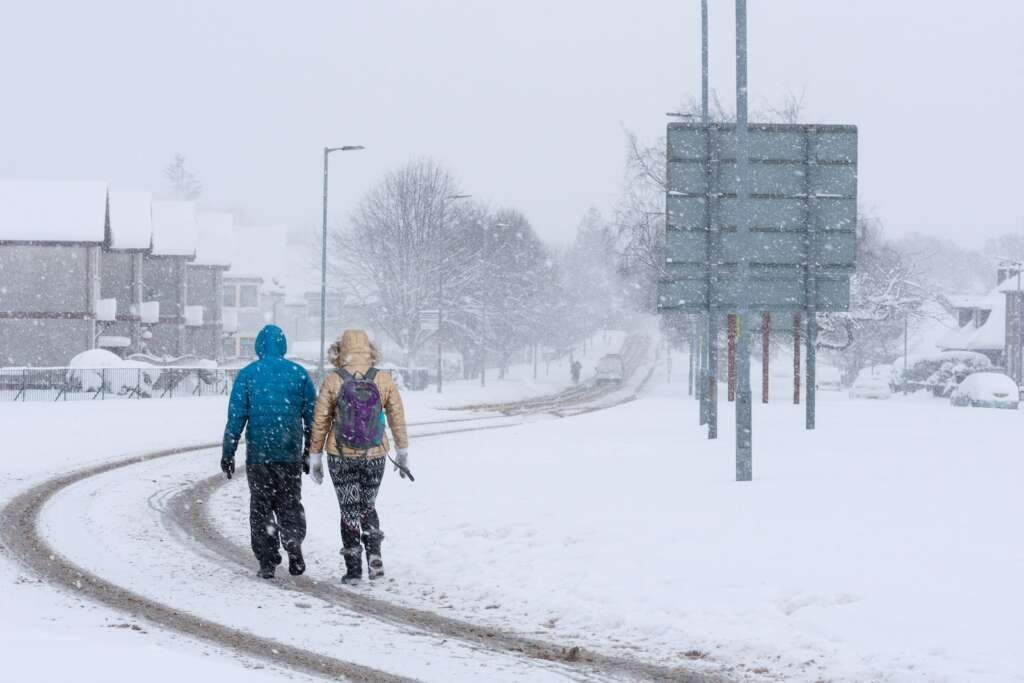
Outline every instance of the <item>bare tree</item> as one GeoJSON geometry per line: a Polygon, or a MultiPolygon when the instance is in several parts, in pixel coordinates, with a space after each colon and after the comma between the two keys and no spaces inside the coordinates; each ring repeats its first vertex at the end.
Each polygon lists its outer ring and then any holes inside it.
{"type": "Polygon", "coordinates": [[[202,195],[203,187],[199,178],[186,167],[186,160],[182,154],[176,153],[172,159],[164,168],[163,175],[169,194],[174,198],[180,200],[196,200],[202,195]]]}
{"type": "Polygon", "coordinates": [[[458,231],[448,226],[457,225],[461,208],[445,200],[457,191],[457,184],[451,174],[431,159],[415,160],[385,175],[381,182],[363,196],[354,212],[349,231],[332,233],[332,277],[340,294],[354,297],[369,308],[371,321],[406,351],[409,360],[434,332],[421,330],[421,314],[427,310],[437,310],[442,303],[438,299],[438,285],[443,267],[457,264],[457,256],[447,252],[458,243],[450,236],[458,231]]]}

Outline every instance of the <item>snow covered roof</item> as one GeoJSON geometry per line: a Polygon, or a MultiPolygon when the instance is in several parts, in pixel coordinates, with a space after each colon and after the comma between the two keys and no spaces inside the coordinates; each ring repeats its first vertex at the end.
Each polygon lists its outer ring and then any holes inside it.
{"type": "Polygon", "coordinates": [[[1013,275],[1005,280],[998,286],[997,291],[1001,293],[1016,291],[1019,289],[1024,289],[1024,277],[1018,279],[1018,275],[1013,275]]]}
{"type": "Polygon", "coordinates": [[[196,251],[198,236],[195,202],[186,201],[153,201],[152,206],[152,254],[158,256],[177,256],[194,257],[196,251]]]}
{"type": "Polygon", "coordinates": [[[152,242],[152,193],[143,191],[124,191],[110,190],[110,248],[117,250],[148,250],[152,242]]]}
{"type": "Polygon", "coordinates": [[[1003,351],[1006,341],[1006,314],[1005,305],[991,305],[989,315],[983,325],[976,327],[971,323],[950,331],[939,340],[938,344],[939,348],[950,350],[987,351],[1003,351]]]}
{"type": "Polygon", "coordinates": [[[198,231],[198,237],[196,251],[196,257],[191,265],[227,267],[231,265],[234,249],[233,216],[229,213],[223,212],[204,212],[197,215],[198,231]]]}
{"type": "Polygon", "coordinates": [[[231,266],[224,276],[228,278],[255,278],[262,279],[265,290],[279,290],[283,288],[283,279],[286,272],[288,248],[286,225],[272,225],[268,226],[234,226],[234,249],[231,260],[231,266]]]}
{"type": "Polygon", "coordinates": [[[103,243],[106,238],[108,184],[100,182],[35,181],[6,179],[0,181],[0,241],[41,242],[103,243]]]}
{"type": "Polygon", "coordinates": [[[999,302],[994,300],[990,294],[984,294],[978,295],[956,295],[948,297],[949,302],[954,308],[961,309],[970,309],[991,310],[994,304],[999,302]]]}

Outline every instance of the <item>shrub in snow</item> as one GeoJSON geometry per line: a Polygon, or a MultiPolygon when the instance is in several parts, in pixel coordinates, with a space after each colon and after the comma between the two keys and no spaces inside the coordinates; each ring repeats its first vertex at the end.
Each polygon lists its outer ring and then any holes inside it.
{"type": "Polygon", "coordinates": [[[974,372],[991,368],[992,364],[988,357],[980,353],[968,351],[947,351],[939,353],[909,358],[906,371],[902,370],[902,361],[896,363],[897,370],[896,381],[899,387],[904,390],[928,389],[937,397],[949,396],[953,389],[969,375],[974,372]]]}
{"type": "Polygon", "coordinates": [[[91,392],[103,391],[120,395],[136,392],[144,396],[150,396],[154,387],[160,378],[160,370],[148,364],[137,361],[124,360],[113,353],[104,349],[93,349],[81,353],[72,358],[69,364],[70,369],[67,374],[67,380],[71,387],[91,392]]]}

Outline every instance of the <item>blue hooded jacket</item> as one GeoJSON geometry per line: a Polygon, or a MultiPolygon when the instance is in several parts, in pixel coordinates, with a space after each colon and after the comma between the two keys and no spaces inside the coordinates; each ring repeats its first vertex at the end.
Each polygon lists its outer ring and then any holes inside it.
{"type": "Polygon", "coordinates": [[[232,390],[228,410],[228,417],[223,440],[223,457],[233,457],[244,429],[247,443],[247,464],[288,463],[300,463],[312,427],[316,392],[315,387],[306,370],[297,364],[285,359],[287,344],[283,331],[278,326],[268,325],[261,330],[256,339],[255,348],[258,358],[240,371],[232,390]]]}

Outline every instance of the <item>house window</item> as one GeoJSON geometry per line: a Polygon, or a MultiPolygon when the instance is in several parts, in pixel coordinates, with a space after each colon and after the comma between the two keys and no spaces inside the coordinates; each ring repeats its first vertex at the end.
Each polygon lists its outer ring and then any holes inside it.
{"type": "Polygon", "coordinates": [[[222,347],[222,356],[227,359],[236,358],[237,356],[237,338],[233,337],[228,337],[223,340],[222,347]]]}
{"type": "Polygon", "coordinates": [[[239,307],[246,308],[255,308],[259,306],[258,297],[258,289],[256,285],[241,285],[239,288],[239,307]]]}
{"type": "Polygon", "coordinates": [[[237,289],[235,285],[231,284],[227,284],[223,286],[222,295],[222,303],[224,307],[237,307],[237,289]]]}
{"type": "Polygon", "coordinates": [[[255,356],[255,337],[241,337],[239,340],[239,350],[238,357],[243,358],[251,358],[255,356]]]}

